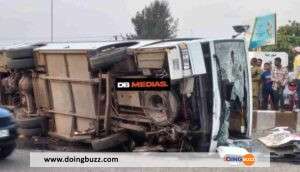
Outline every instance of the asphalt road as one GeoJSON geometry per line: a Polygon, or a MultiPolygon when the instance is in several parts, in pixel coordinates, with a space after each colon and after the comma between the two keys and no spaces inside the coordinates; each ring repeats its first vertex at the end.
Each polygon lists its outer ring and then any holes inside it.
{"type": "Polygon", "coordinates": [[[164,171],[169,172],[197,172],[201,171],[208,172],[212,171],[221,172],[226,171],[230,172],[241,171],[252,171],[271,172],[275,171],[284,172],[300,171],[300,165],[296,165],[285,163],[271,163],[271,168],[236,168],[29,168],[29,156],[30,150],[17,149],[9,158],[0,162],[0,172],[25,172],[29,171],[36,172],[41,172],[45,171],[50,172],[81,172],[85,171],[106,172],[117,172],[121,171],[130,172],[146,172],[151,171],[160,172],[164,171]]]}

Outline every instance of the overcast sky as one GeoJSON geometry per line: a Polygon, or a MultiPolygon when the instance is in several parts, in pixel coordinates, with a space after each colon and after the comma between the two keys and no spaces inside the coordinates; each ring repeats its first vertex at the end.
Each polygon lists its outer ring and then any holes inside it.
{"type": "MultiPolygon", "coordinates": [[[[169,0],[171,11],[174,16],[179,19],[178,37],[185,37],[195,36],[204,37],[227,37],[232,35],[232,25],[241,24],[252,24],[255,16],[276,12],[278,16],[278,25],[288,24],[288,20],[295,20],[300,21],[300,0],[169,0]]],[[[54,40],[58,41],[77,40],[93,40],[108,39],[113,35],[131,33],[135,33],[130,19],[134,16],[137,11],[142,9],[145,5],[149,4],[152,0],[54,0],[54,40]]],[[[50,41],[50,5],[51,0],[0,0],[0,42],[30,41],[35,40],[46,41],[50,41]]]]}

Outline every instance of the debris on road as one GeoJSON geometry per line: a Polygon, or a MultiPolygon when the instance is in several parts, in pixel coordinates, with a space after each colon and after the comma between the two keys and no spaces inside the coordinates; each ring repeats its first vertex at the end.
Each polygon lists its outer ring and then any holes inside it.
{"type": "Polygon", "coordinates": [[[242,156],[250,153],[245,149],[240,147],[228,146],[219,146],[217,149],[218,155],[219,153],[220,158],[224,158],[227,155],[231,155],[242,156]]]}
{"type": "Polygon", "coordinates": [[[288,146],[294,143],[295,142],[300,142],[300,134],[293,133],[290,131],[288,131],[286,127],[284,128],[281,127],[279,128],[272,129],[273,132],[270,134],[264,137],[259,138],[258,140],[262,142],[265,145],[270,148],[275,148],[288,146]]]}
{"type": "Polygon", "coordinates": [[[286,127],[275,127],[277,128],[270,129],[269,132],[272,132],[266,136],[257,139],[265,145],[270,153],[271,159],[271,161],[276,162],[287,162],[300,164],[300,134],[293,131],[290,128],[286,127]]]}

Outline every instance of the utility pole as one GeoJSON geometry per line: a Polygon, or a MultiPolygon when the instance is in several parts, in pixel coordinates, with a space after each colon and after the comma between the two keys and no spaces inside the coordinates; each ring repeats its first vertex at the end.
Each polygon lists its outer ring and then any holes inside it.
{"type": "Polygon", "coordinates": [[[53,42],[53,0],[51,0],[51,42],[53,42]]]}

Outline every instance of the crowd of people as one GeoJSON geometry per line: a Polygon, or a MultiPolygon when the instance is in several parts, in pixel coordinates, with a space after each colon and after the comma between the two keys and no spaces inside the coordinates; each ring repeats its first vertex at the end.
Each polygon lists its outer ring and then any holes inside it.
{"type": "Polygon", "coordinates": [[[270,62],[266,62],[262,65],[262,59],[256,58],[252,58],[251,63],[252,86],[253,92],[253,105],[254,109],[273,110],[278,110],[283,111],[288,110],[299,111],[300,105],[300,101],[298,101],[298,97],[300,98],[300,52],[299,50],[294,53],[298,53],[297,54],[294,60],[294,72],[289,72],[286,67],[282,66],[282,62],[281,58],[277,57],[274,61],[274,65],[270,62]]]}

